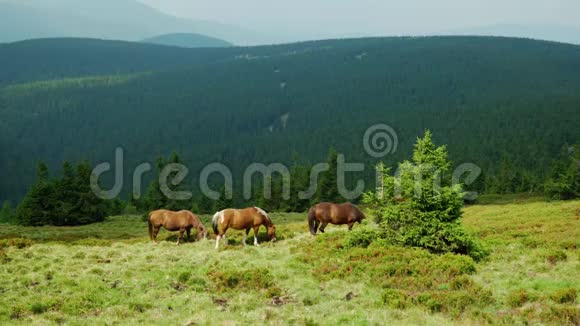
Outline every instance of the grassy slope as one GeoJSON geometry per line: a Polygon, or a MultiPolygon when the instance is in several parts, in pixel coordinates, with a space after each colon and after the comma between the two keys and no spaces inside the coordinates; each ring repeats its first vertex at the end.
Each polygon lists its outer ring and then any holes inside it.
{"type": "Polygon", "coordinates": [[[163,232],[163,240],[157,247],[147,242],[145,224],[138,217],[116,217],[103,224],[72,228],[26,228],[3,225],[0,231],[0,266],[0,322],[10,321],[43,324],[48,321],[73,323],[100,322],[134,322],[221,323],[229,321],[244,323],[269,323],[292,322],[296,324],[383,324],[387,320],[403,323],[440,324],[497,322],[509,324],[527,321],[558,324],[578,321],[579,308],[575,303],[556,303],[555,300],[577,300],[566,297],[566,288],[580,290],[578,254],[580,201],[550,203],[528,201],[474,206],[465,208],[465,224],[489,244],[493,252],[489,260],[475,265],[476,271],[469,271],[472,262],[457,256],[434,256],[421,250],[372,246],[347,250],[341,249],[345,231],[334,228],[326,235],[314,239],[306,233],[305,214],[274,214],[281,240],[275,244],[265,243],[259,248],[239,246],[240,234],[229,234],[231,245],[216,253],[212,242],[187,243],[180,247],[174,245],[175,236],[163,232]],[[16,238],[30,238],[33,242],[22,240],[16,238]]]}

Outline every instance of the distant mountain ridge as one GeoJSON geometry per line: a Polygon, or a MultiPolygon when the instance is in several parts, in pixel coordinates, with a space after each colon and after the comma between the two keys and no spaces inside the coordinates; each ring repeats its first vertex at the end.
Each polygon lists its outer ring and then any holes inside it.
{"type": "Polygon", "coordinates": [[[233,44],[221,39],[215,38],[200,34],[194,33],[171,33],[145,39],[140,42],[144,43],[155,44],[159,45],[174,46],[186,48],[230,47],[234,45],[233,44]]]}
{"type": "Polygon", "coordinates": [[[131,0],[102,0],[98,1],[80,0],[54,0],[50,1],[34,0],[0,0],[0,43],[5,43],[29,39],[63,37],[76,37],[136,41],[164,34],[177,32],[186,33],[197,33],[226,40],[241,45],[259,44],[261,39],[258,33],[216,22],[197,20],[196,21],[172,16],[161,12],[144,4],[131,0]]]}

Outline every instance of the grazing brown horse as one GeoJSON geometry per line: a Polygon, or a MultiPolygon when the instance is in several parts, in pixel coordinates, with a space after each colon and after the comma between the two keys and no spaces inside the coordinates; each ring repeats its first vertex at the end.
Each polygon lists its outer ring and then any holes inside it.
{"type": "Polygon", "coordinates": [[[366,217],[357,207],[351,203],[340,204],[326,203],[320,203],[310,208],[308,218],[309,227],[311,234],[315,235],[320,225],[320,232],[323,234],[327,224],[342,225],[347,224],[350,231],[356,222],[360,223],[366,217]]]}
{"type": "Polygon", "coordinates": [[[225,235],[229,227],[236,230],[245,230],[243,244],[246,245],[246,240],[250,230],[253,229],[254,233],[254,245],[258,247],[258,242],[257,237],[260,226],[264,225],[267,229],[268,236],[270,241],[276,241],[276,236],[275,234],[276,228],[269,216],[265,211],[257,207],[252,207],[244,209],[227,209],[216,213],[213,217],[212,223],[214,231],[216,235],[216,249],[218,249],[220,239],[225,239],[225,235]]]}
{"type": "Polygon", "coordinates": [[[204,240],[207,236],[207,230],[201,222],[198,216],[189,211],[185,210],[177,212],[166,210],[157,210],[150,213],[148,217],[149,233],[150,239],[157,243],[157,236],[161,227],[163,227],[169,231],[180,231],[177,241],[178,246],[183,237],[185,231],[189,240],[192,227],[197,230],[196,240],[200,240],[203,236],[204,240]]]}

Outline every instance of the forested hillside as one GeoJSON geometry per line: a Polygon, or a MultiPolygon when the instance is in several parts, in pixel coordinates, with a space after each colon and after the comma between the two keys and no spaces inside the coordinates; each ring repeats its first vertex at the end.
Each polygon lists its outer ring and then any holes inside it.
{"type": "MultiPolygon", "coordinates": [[[[33,180],[36,160],[45,160],[53,171],[65,160],[112,161],[115,148],[121,146],[126,149],[125,169],[130,170],[143,161],[155,162],[156,158],[176,151],[190,168],[191,182],[205,164],[218,161],[230,166],[238,175],[251,162],[315,163],[324,160],[330,146],[347,155],[347,161],[377,162],[363,151],[362,140],[366,128],[378,123],[386,123],[398,131],[399,151],[385,159],[390,166],[409,156],[417,136],[430,128],[437,143],[447,144],[451,159],[456,163],[472,162],[483,168],[489,192],[501,189],[492,178],[503,173],[514,179],[512,190],[527,191],[542,183],[552,161],[564,146],[580,142],[580,46],[518,39],[478,37],[435,37],[430,38],[386,38],[324,41],[265,47],[212,49],[182,49],[149,45],[86,40],[40,40],[0,46],[0,132],[1,199],[19,200],[33,180]]],[[[369,164],[365,175],[370,182],[373,173],[369,164]]],[[[127,181],[125,191],[131,188],[127,181]]]]}
{"type": "Polygon", "coordinates": [[[0,85],[28,82],[32,81],[47,80],[94,75],[135,73],[135,72],[167,70],[177,67],[203,65],[231,57],[231,53],[224,49],[217,51],[210,49],[199,49],[171,48],[159,45],[118,41],[110,41],[90,39],[55,38],[53,39],[40,39],[4,44],[0,44],[0,85]]]}

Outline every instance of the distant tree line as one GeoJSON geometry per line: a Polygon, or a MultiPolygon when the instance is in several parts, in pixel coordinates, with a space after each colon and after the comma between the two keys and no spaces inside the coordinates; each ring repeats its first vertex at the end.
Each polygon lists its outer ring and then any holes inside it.
{"type": "MultiPolygon", "coordinates": [[[[328,158],[329,170],[321,173],[316,194],[311,198],[304,199],[299,196],[299,192],[308,190],[310,180],[310,166],[294,165],[290,172],[290,196],[287,200],[283,195],[283,184],[282,175],[273,175],[271,179],[266,179],[255,184],[251,199],[246,200],[237,192],[227,195],[225,187],[222,186],[219,199],[215,201],[201,194],[197,194],[193,200],[179,200],[167,198],[161,190],[158,178],[160,172],[167,163],[182,163],[178,153],[173,153],[169,159],[159,158],[157,163],[157,177],[152,181],[143,197],[138,199],[131,198],[126,202],[120,199],[104,200],[95,195],[90,186],[92,167],[86,160],[75,167],[67,161],[63,164],[61,176],[51,178],[46,164],[40,161],[37,168],[37,179],[21,203],[14,211],[9,201],[5,202],[0,212],[0,222],[16,223],[29,226],[53,225],[58,226],[80,225],[103,221],[106,216],[124,213],[128,205],[134,207],[134,212],[144,213],[158,209],[180,210],[185,209],[202,214],[210,214],[220,210],[238,205],[255,205],[269,211],[304,212],[314,203],[323,201],[336,202],[346,201],[339,195],[336,179],[337,154],[335,150],[330,150],[328,158]],[[271,196],[265,196],[263,189],[263,182],[271,182],[271,196]]],[[[186,182],[170,187],[172,191],[188,190],[186,182]]]]}
{"type": "MultiPolygon", "coordinates": [[[[159,157],[156,178],[151,182],[145,195],[139,199],[130,198],[129,203],[135,206],[138,211],[146,212],[158,209],[166,209],[175,210],[188,209],[201,214],[209,214],[227,208],[255,205],[272,212],[304,212],[313,204],[319,202],[342,202],[346,200],[339,194],[336,175],[337,171],[337,152],[332,148],[328,155],[327,162],[330,168],[319,175],[316,193],[310,198],[301,198],[300,193],[309,189],[311,167],[307,165],[294,164],[289,171],[290,183],[290,191],[289,198],[284,198],[283,189],[284,185],[283,175],[277,174],[256,181],[252,186],[252,196],[248,199],[243,198],[242,189],[234,189],[233,193],[229,194],[223,183],[214,182],[213,187],[219,190],[220,198],[215,201],[200,193],[194,194],[193,201],[180,201],[167,198],[161,191],[158,180],[159,174],[166,163],[183,163],[178,154],[173,153],[168,161],[159,157]],[[268,197],[264,192],[264,183],[269,183],[272,191],[268,197]]],[[[170,190],[189,190],[186,185],[182,184],[170,190]]]]}
{"type": "MultiPolygon", "coordinates": [[[[321,202],[343,202],[347,200],[340,195],[337,182],[337,151],[331,148],[328,153],[327,162],[330,168],[319,175],[316,193],[310,198],[300,198],[299,193],[307,190],[310,185],[311,165],[294,164],[290,170],[290,198],[284,198],[283,189],[284,181],[282,175],[275,174],[254,184],[251,199],[244,199],[240,189],[235,189],[231,195],[221,183],[215,182],[213,186],[220,189],[220,199],[213,200],[200,193],[195,194],[192,200],[178,200],[167,198],[161,190],[159,183],[159,174],[165,165],[171,163],[184,163],[176,152],[167,159],[159,158],[157,162],[157,174],[148,187],[143,197],[138,199],[130,197],[126,202],[119,198],[112,200],[104,200],[95,195],[90,186],[92,167],[88,161],[80,162],[75,168],[70,162],[64,162],[60,177],[50,177],[47,165],[40,161],[37,167],[37,179],[21,203],[14,210],[10,202],[6,201],[0,210],[0,223],[15,223],[32,226],[49,225],[63,226],[68,225],[80,225],[103,221],[106,216],[120,214],[128,210],[132,213],[144,213],[158,209],[180,210],[185,209],[201,214],[210,214],[226,208],[255,205],[272,212],[304,212],[313,204],[321,202]],[[263,182],[271,183],[271,196],[265,196],[263,182]]],[[[560,154],[552,163],[548,178],[541,183],[536,181],[537,192],[544,192],[553,199],[567,200],[580,197],[580,153],[579,146],[565,146],[560,154]]],[[[529,190],[525,185],[534,176],[529,176],[515,168],[509,159],[505,158],[500,165],[498,174],[488,178],[484,172],[473,184],[463,185],[465,190],[476,191],[482,193],[513,193],[529,190]]],[[[190,190],[186,182],[170,187],[171,191],[190,190]]],[[[417,143],[432,146],[431,134],[427,133],[424,139],[417,143]]],[[[444,182],[450,183],[449,173],[443,177],[444,182]]],[[[447,153],[443,156],[447,161],[447,153]]]]}

